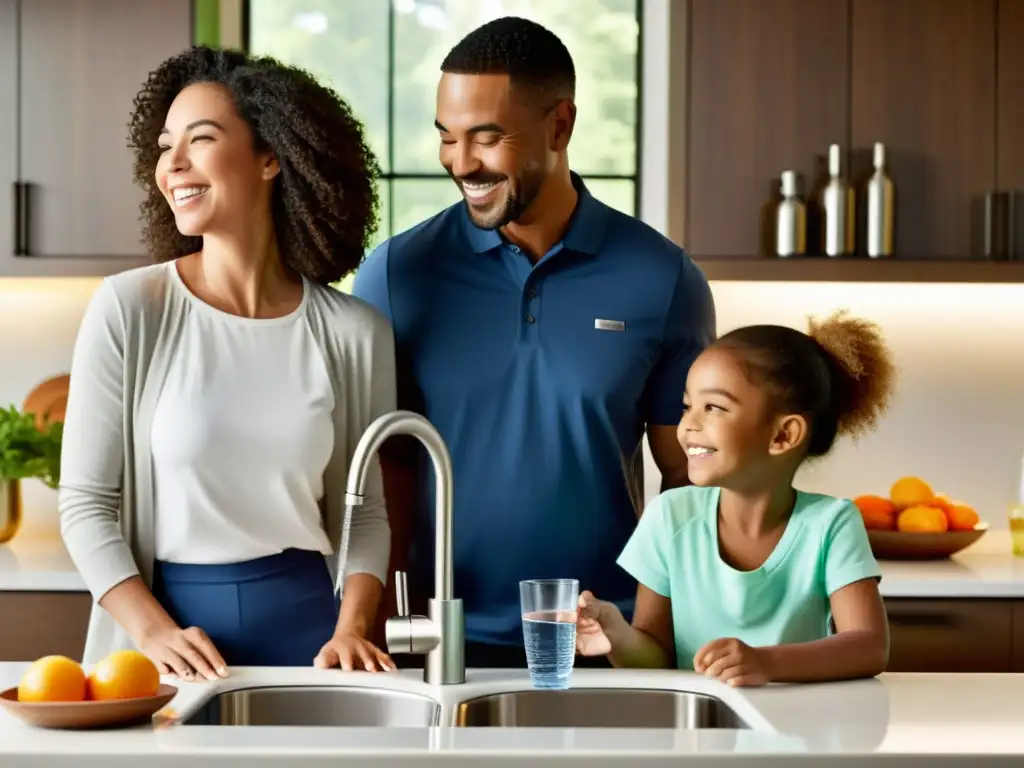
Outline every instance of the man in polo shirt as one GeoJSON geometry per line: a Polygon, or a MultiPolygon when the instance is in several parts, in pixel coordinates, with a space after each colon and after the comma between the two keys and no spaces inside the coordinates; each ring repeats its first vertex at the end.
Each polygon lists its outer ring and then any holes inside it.
{"type": "MultiPolygon", "coordinates": [[[[524,666],[518,581],[531,578],[570,577],[631,615],[637,584],[615,563],[641,512],[633,499],[635,460],[645,430],[665,488],[686,484],[686,457],[676,438],[686,375],[693,359],[715,336],[715,314],[707,280],[681,249],[642,222],[614,210],[594,198],[570,167],[567,151],[576,115],[574,62],[561,41],[543,26],[518,18],[504,18],[477,28],[456,45],[443,62],[436,112],[441,162],[463,194],[465,200],[381,244],[359,270],[354,293],[378,307],[392,320],[398,353],[400,406],[421,412],[436,426],[449,446],[454,466],[454,585],[465,606],[467,667],[524,666]]],[[[433,476],[422,455],[395,448],[381,456],[399,565],[405,548],[403,512],[415,508],[409,584],[416,603],[428,596],[433,584],[433,476]]]]}

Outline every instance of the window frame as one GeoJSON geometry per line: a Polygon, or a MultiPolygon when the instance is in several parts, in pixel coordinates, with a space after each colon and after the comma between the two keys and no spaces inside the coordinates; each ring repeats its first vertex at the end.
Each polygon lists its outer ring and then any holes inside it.
{"type": "MultiPolygon", "coordinates": [[[[395,51],[396,14],[393,0],[373,0],[373,2],[388,2],[387,79],[387,145],[386,172],[382,171],[379,176],[382,197],[386,195],[387,220],[380,222],[386,233],[385,238],[393,237],[396,233],[393,228],[395,219],[394,192],[394,182],[409,180],[448,180],[449,176],[441,170],[436,173],[412,172],[394,172],[395,113],[395,51]]],[[[646,0],[636,0],[637,46],[635,66],[636,84],[634,143],[634,170],[632,174],[580,174],[584,180],[606,181],[628,181],[633,183],[633,217],[641,218],[642,191],[641,184],[643,153],[642,147],[644,100],[644,7],[646,0]]],[[[247,53],[251,51],[251,15],[250,0],[241,0],[241,48],[247,53]]]]}

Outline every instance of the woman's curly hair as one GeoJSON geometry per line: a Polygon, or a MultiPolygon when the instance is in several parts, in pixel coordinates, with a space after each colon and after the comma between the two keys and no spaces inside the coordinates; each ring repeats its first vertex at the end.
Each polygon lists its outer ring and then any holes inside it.
{"type": "Polygon", "coordinates": [[[134,178],[147,192],[141,207],[144,241],[156,261],[167,261],[201,250],[202,238],[180,234],[171,209],[156,184],[154,172],[159,157],[158,138],[172,102],[183,89],[194,83],[216,83],[229,89],[239,116],[251,127],[257,152],[272,151],[281,167],[272,191],[272,216],[283,264],[312,281],[324,285],[340,280],[359,266],[377,226],[379,165],[367,142],[362,124],[353,114],[348,104],[333,90],[321,84],[308,72],[267,57],[253,57],[239,52],[195,46],[167,60],[151,74],[135,100],[129,131],[129,144],[134,152],[134,178]]]}

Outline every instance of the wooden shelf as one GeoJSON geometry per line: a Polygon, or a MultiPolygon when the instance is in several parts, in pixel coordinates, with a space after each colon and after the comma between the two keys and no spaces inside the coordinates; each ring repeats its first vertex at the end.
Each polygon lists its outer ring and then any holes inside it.
{"type": "Polygon", "coordinates": [[[697,255],[694,259],[709,280],[736,281],[905,282],[910,283],[1024,283],[1024,261],[993,261],[981,259],[936,259],[908,258],[870,259],[866,257],[829,258],[821,257],[726,257],[702,258],[697,255]]]}

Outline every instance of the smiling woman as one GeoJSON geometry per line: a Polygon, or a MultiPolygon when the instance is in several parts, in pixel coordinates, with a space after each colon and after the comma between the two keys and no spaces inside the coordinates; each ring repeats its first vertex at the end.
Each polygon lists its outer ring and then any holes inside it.
{"type": "Polygon", "coordinates": [[[59,505],[64,542],[96,601],[85,651],[86,664],[134,644],[167,673],[212,679],[225,675],[229,665],[388,668],[392,662],[369,639],[383,586],[391,543],[378,466],[371,468],[365,503],[348,515],[344,488],[356,443],[371,423],[395,406],[393,338],[386,320],[366,304],[326,287],[358,266],[377,218],[376,161],[347,103],[304,72],[272,60],[197,46],[164,62],[148,79],[136,99],[130,129],[137,182],[147,191],[142,207],[146,242],[158,264],[106,278],[91,301],[76,342],[64,431],[59,505]],[[334,592],[345,588],[340,606],[334,592]]]}
{"type": "MultiPolygon", "coordinates": [[[[266,185],[259,183],[268,180],[279,172],[278,162],[271,154],[256,157],[257,162],[243,162],[252,152],[250,133],[244,122],[236,113],[228,90],[214,83],[196,83],[184,89],[172,105],[158,143],[160,154],[156,169],[157,188],[172,205],[177,229],[184,236],[195,237],[230,224],[231,212],[243,206],[251,207],[259,202],[266,185]],[[198,114],[205,114],[211,117],[183,122],[198,114]]],[[[160,206],[161,214],[167,206],[160,206]]]]}
{"type": "MultiPolygon", "coordinates": [[[[207,165],[210,173],[222,174],[216,191],[223,206],[251,204],[263,185],[251,183],[279,176],[270,202],[283,261],[313,281],[324,285],[342,278],[357,267],[378,221],[377,162],[365,139],[362,126],[344,100],[298,67],[285,67],[269,57],[249,58],[240,53],[197,48],[167,63],[152,76],[139,96],[130,127],[130,143],[135,153],[135,180],[148,191],[142,208],[147,246],[159,262],[198,251],[200,245],[194,230],[177,226],[178,210],[168,207],[169,184],[180,186],[199,179],[207,165]],[[195,161],[191,177],[179,167],[185,152],[195,161]],[[243,157],[249,160],[247,169],[238,163],[243,157]]],[[[217,209],[208,205],[203,215],[214,215],[217,209]]]]}

